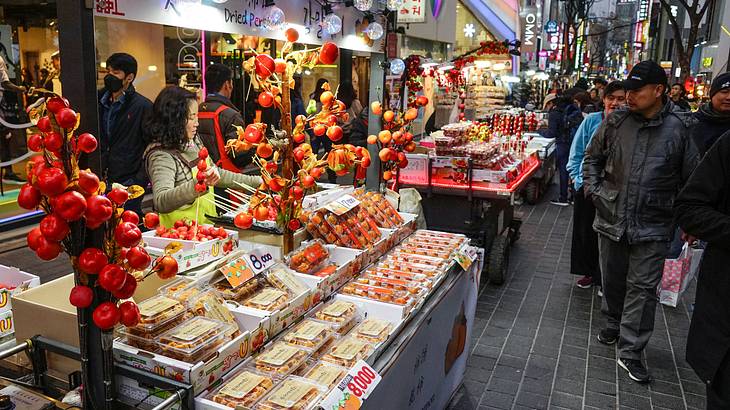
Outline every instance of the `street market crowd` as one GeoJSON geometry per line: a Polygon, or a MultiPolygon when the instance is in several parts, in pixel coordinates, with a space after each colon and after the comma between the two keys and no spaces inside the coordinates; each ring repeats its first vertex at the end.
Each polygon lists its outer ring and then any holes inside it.
{"type": "Polygon", "coordinates": [[[609,82],[597,77],[590,92],[577,86],[564,91],[555,88],[544,100],[544,108],[548,113],[547,137],[555,139],[557,165],[559,173],[559,197],[550,202],[559,206],[573,205],[571,273],[579,275],[576,286],[583,288],[597,286],[606,323],[596,336],[599,342],[608,345],[618,344],[618,365],[637,383],[650,383],[652,378],[641,357],[652,335],[658,299],[657,290],[661,283],[666,259],[678,258],[686,244],[704,249],[697,280],[697,288],[686,350],[687,361],[706,385],[708,409],[730,409],[730,272],[726,265],[730,260],[730,106],[730,71],[717,76],[712,83],[708,101],[692,112],[680,84],[669,86],[666,72],[655,61],[644,61],[635,65],[625,79],[609,82]]]}

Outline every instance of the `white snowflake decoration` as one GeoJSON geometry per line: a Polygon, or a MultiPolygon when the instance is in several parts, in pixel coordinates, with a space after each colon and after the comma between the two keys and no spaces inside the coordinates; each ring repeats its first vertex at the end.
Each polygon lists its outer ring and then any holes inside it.
{"type": "Polygon", "coordinates": [[[465,37],[469,37],[469,38],[473,37],[476,31],[474,24],[470,23],[467,23],[463,29],[465,37]]]}

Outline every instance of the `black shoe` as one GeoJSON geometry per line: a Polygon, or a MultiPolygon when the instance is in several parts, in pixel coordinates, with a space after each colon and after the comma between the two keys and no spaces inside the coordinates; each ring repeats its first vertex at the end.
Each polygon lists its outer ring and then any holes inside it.
{"type": "Polygon", "coordinates": [[[616,330],[608,329],[604,329],[599,332],[597,336],[597,340],[601,343],[607,345],[612,345],[616,343],[620,333],[616,330]]]}
{"type": "Polygon", "coordinates": [[[555,200],[551,200],[550,203],[556,205],[565,207],[571,205],[566,200],[554,199],[555,200]]]}
{"type": "Polygon", "coordinates": [[[639,383],[643,384],[651,382],[652,378],[645,367],[640,360],[620,358],[616,361],[623,369],[627,371],[630,378],[635,381],[639,383]]]}

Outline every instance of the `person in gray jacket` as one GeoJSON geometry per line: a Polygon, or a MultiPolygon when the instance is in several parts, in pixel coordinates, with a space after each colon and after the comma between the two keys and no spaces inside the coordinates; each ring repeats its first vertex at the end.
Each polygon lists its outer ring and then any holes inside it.
{"type": "Polygon", "coordinates": [[[688,131],[692,120],[690,114],[677,111],[666,95],[667,78],[663,69],[653,61],[643,61],[633,67],[624,83],[628,110],[615,111],[602,123],[586,150],[583,169],[585,195],[592,200],[596,208],[596,215],[593,226],[599,236],[600,263],[603,274],[603,294],[602,311],[607,317],[606,327],[598,333],[598,340],[606,345],[618,342],[619,353],[618,364],[627,371],[632,380],[642,383],[651,382],[651,377],[641,360],[641,355],[652,334],[657,300],[656,290],[662,276],[664,262],[675,227],[673,220],[673,202],[700,158],[688,131]]]}

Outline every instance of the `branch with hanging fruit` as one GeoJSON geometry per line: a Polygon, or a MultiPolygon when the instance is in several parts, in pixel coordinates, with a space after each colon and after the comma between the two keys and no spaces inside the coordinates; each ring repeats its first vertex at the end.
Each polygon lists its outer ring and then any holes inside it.
{"type": "MultiPolygon", "coordinates": [[[[41,154],[32,158],[27,165],[28,183],[22,186],[17,200],[20,207],[30,210],[41,208],[46,214],[38,225],[27,234],[28,246],[43,260],[53,260],[63,252],[70,254],[76,285],[69,296],[70,303],[80,309],[89,308],[95,301],[98,306],[94,309],[92,317],[96,326],[105,331],[120,323],[126,326],[135,326],[140,318],[139,311],[133,301],[124,301],[133,295],[139,281],[154,273],[165,279],[177,274],[177,262],[171,255],[165,255],[153,261],[141,244],[142,236],[139,217],[135,212],[123,210],[124,203],[144,194],[144,189],[138,186],[125,187],[116,184],[107,193],[107,187],[93,171],[79,169],[78,160],[81,153],[90,154],[97,149],[97,139],[89,133],[75,134],[81,117],[69,107],[68,100],[55,95],[31,111],[31,118],[41,132],[29,137],[28,148],[41,154]],[[87,233],[101,229],[103,236],[102,247],[85,247],[87,233]]],[[[147,214],[144,223],[150,227],[160,222],[156,214],[147,214]]]]}
{"type": "Polygon", "coordinates": [[[369,135],[367,140],[368,144],[372,144],[377,146],[381,163],[382,178],[387,182],[397,176],[398,170],[406,167],[408,163],[405,153],[414,151],[417,145],[413,140],[414,136],[410,131],[413,122],[418,116],[418,110],[428,104],[428,98],[424,96],[418,96],[414,101],[415,107],[408,108],[405,112],[396,112],[391,110],[383,111],[382,104],[377,101],[371,103],[371,112],[375,115],[381,116],[382,130],[377,135],[369,135]]]}
{"type": "Polygon", "coordinates": [[[339,49],[333,42],[326,42],[320,47],[310,49],[294,50],[294,44],[298,39],[298,32],[290,27],[286,32],[287,41],[282,48],[280,58],[275,59],[265,54],[257,54],[242,64],[252,79],[251,83],[259,88],[258,103],[265,108],[273,107],[281,112],[280,129],[267,130],[267,124],[256,123],[238,128],[238,138],[228,142],[226,148],[232,155],[253,149],[257,152],[252,161],[259,169],[263,182],[261,186],[249,195],[236,198],[248,206],[246,212],[239,212],[234,219],[235,226],[241,229],[249,229],[255,220],[262,221],[273,220],[289,238],[300,227],[299,216],[303,199],[306,194],[314,191],[317,179],[329,168],[339,175],[346,175],[354,166],[360,178],[364,178],[365,168],[372,162],[366,149],[349,145],[334,145],[331,151],[320,157],[312,149],[311,145],[305,142],[307,132],[311,131],[317,137],[328,138],[334,143],[343,139],[343,131],[340,125],[349,120],[344,103],[338,100],[326,82],[320,97],[321,110],[308,116],[298,115],[292,127],[289,90],[294,88],[294,75],[319,64],[334,64],[339,56],[339,49]]]}

